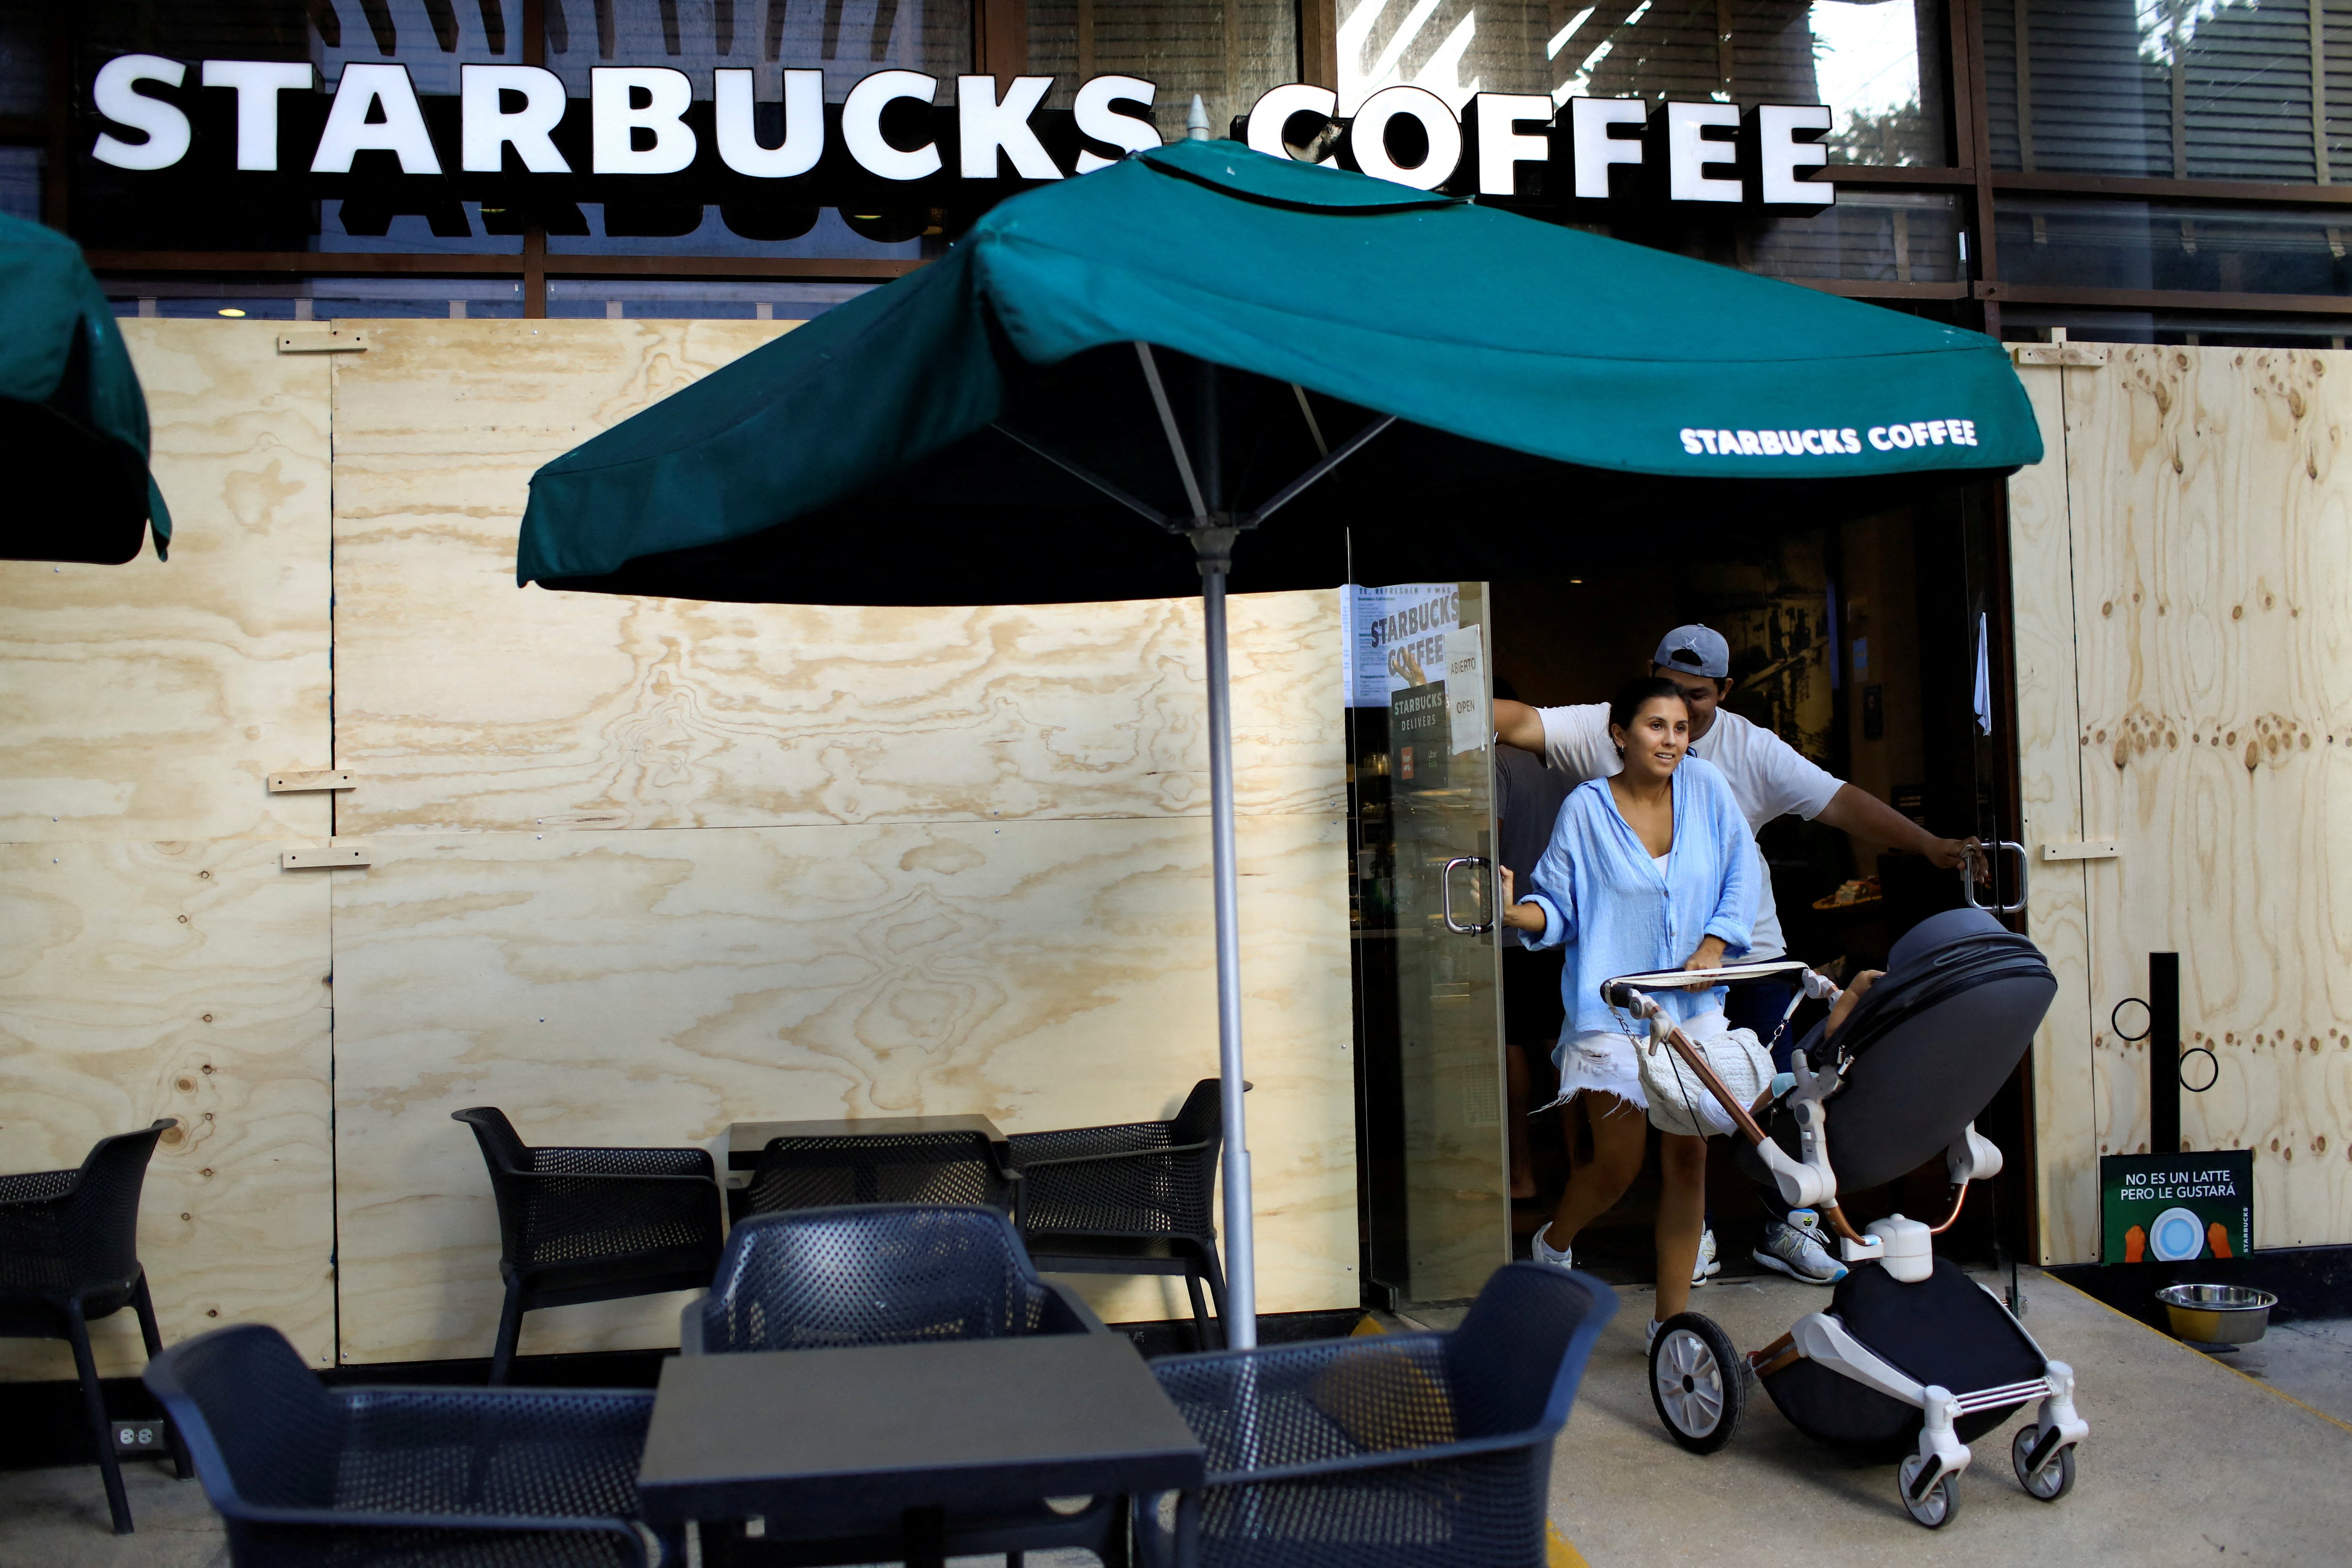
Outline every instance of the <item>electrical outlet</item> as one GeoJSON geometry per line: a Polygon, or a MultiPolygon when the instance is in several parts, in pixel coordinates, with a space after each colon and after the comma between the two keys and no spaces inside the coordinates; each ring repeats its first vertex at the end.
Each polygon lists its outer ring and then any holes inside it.
{"type": "Polygon", "coordinates": [[[168,1451],[167,1426],[163,1416],[135,1419],[119,1419],[110,1424],[116,1454],[122,1457],[164,1453],[168,1451]]]}

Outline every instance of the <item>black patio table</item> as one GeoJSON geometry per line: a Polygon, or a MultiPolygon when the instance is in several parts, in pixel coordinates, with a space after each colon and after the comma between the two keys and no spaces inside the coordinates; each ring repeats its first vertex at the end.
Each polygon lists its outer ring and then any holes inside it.
{"type": "Polygon", "coordinates": [[[1047,1498],[1134,1494],[1199,1487],[1205,1476],[1203,1449],[1124,1335],[1074,1334],[672,1358],[664,1363],[638,1479],[644,1516],[656,1528],[759,1518],[765,1539],[812,1541],[871,1533],[898,1521],[909,1568],[939,1568],[948,1518],[1003,1514],[1047,1498]]]}
{"type": "Polygon", "coordinates": [[[903,1117],[874,1117],[809,1121],[763,1121],[733,1122],[728,1126],[725,1183],[730,1189],[747,1184],[767,1142],[775,1138],[883,1136],[978,1131],[986,1135],[1003,1161],[1009,1147],[1007,1137],[991,1119],[974,1113],[903,1117]]]}

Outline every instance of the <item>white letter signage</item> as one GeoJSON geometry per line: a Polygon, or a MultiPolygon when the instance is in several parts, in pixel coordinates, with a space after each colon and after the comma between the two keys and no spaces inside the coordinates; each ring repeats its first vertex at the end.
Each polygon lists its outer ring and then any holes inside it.
{"type": "MultiPolygon", "coordinates": [[[[940,79],[911,69],[880,69],[853,84],[836,111],[826,101],[826,73],[811,68],[782,70],[781,138],[769,146],[752,69],[714,68],[706,132],[688,74],[673,68],[593,66],[585,102],[569,98],[564,77],[535,65],[458,61],[457,100],[436,97],[434,124],[459,138],[448,196],[497,208],[531,200],[516,184],[543,176],[578,181],[548,193],[557,200],[636,201],[641,186],[597,186],[616,177],[685,175],[661,202],[726,203],[750,195],[745,181],[810,180],[791,202],[868,211],[877,196],[866,176],[925,188],[896,198],[900,204],[993,201],[997,191],[956,195],[960,182],[1045,182],[1099,171],[1123,156],[1160,147],[1154,82],[1129,75],[1098,75],[1076,83],[1067,110],[1045,108],[1056,77],[958,76],[951,131],[939,104],[940,79]],[[1062,167],[1054,153],[1076,141],[1073,164],[1062,167]],[[702,157],[701,135],[713,136],[716,158],[702,157]]],[[[1290,158],[1289,122],[1308,123],[1320,166],[1348,168],[1413,189],[1549,207],[1617,200],[1820,209],[1837,201],[1827,170],[1832,110],[1824,105],[1735,105],[1478,91],[1457,112],[1453,100],[1415,84],[1392,83],[1364,95],[1349,116],[1333,89],[1304,82],[1277,85],[1261,94],[1238,126],[1253,153],[1290,158]],[[1418,124],[1397,146],[1426,145],[1425,154],[1402,163],[1388,135],[1401,118],[1418,124]],[[1520,194],[1526,164],[1539,172],[1520,194]]],[[[226,172],[280,174],[280,132],[319,122],[315,99],[285,97],[310,91],[319,72],[302,61],[220,59],[201,61],[200,84],[236,94],[233,153],[219,120],[141,89],[185,89],[190,62],[134,53],[109,59],[92,76],[89,100],[103,121],[89,151],[97,162],[127,171],[178,170],[174,181],[215,181],[226,172]]],[[[355,168],[361,153],[389,153],[402,175],[445,174],[410,69],[395,62],[343,65],[307,169],[313,174],[384,179],[391,160],[355,168]]],[[[340,181],[315,188],[272,190],[268,200],[341,197],[352,187],[340,181]]]]}
{"type": "Polygon", "coordinates": [[[346,64],[310,168],[311,173],[351,174],[356,153],[377,149],[394,153],[404,174],[438,174],[443,172],[428,133],[407,69],[400,64],[346,64]],[[373,124],[366,119],[372,108],[380,107],[384,118],[373,124]]]}
{"type": "Polygon", "coordinates": [[[154,170],[171,167],[184,156],[191,143],[191,127],[185,115],[176,106],[136,92],[135,83],[152,79],[176,88],[184,80],[185,68],[181,62],[151,55],[130,55],[114,58],[100,69],[93,83],[92,102],[100,114],[121,126],[146,133],[144,142],[127,142],[101,131],[91,151],[97,160],[127,170],[154,170]]]}
{"type": "Polygon", "coordinates": [[[1762,105],[1757,110],[1759,181],[1759,200],[1768,205],[1827,205],[1836,199],[1832,184],[1799,180],[1798,169],[1826,166],[1828,150],[1818,142],[1797,142],[1792,134],[1799,130],[1828,131],[1832,125],[1831,110],[1825,105],[1793,106],[1762,105]]]}
{"type": "Polygon", "coordinates": [[[887,104],[907,98],[929,104],[936,101],[938,79],[918,72],[895,68],[868,75],[853,87],[842,108],[842,135],[848,151],[858,165],[879,177],[898,181],[919,180],[940,172],[943,163],[936,144],[929,142],[912,151],[903,151],[890,144],[882,135],[878,121],[887,104]]]}
{"type": "Polygon", "coordinates": [[[1053,84],[1052,76],[1016,76],[1001,103],[997,99],[993,76],[959,76],[958,80],[958,116],[961,174],[967,179],[996,179],[1000,174],[1000,152],[1011,158],[1016,176],[1034,181],[1064,177],[1033,131],[1028,120],[1053,84]]]}
{"type": "Polygon", "coordinates": [[[1349,145],[1360,170],[1368,174],[1418,189],[1433,190],[1451,177],[1461,157],[1462,137],[1459,123],[1444,101],[1423,88],[1401,85],[1385,88],[1368,98],[1358,110],[1349,132],[1349,145]],[[1419,163],[1409,168],[1394,163],[1385,147],[1385,133],[1390,121],[1400,114],[1418,121],[1425,135],[1429,151],[1419,163]]]}
{"type": "MultiPolygon", "coordinates": [[[[1157,96],[1155,84],[1134,77],[1110,75],[1093,78],[1078,88],[1072,103],[1076,127],[1082,135],[1135,153],[1162,145],[1159,131],[1148,121],[1136,116],[1118,113],[1113,105],[1129,101],[1150,109],[1157,96]]],[[[1109,165],[1113,161],[1082,149],[1076,161],[1075,172],[1083,174],[1109,165]]]]}
{"type": "MultiPolygon", "coordinates": [[[[1288,119],[1302,113],[1313,113],[1329,120],[1337,115],[1338,99],[1333,90],[1311,85],[1293,83],[1274,88],[1260,96],[1247,116],[1245,132],[1248,146],[1255,151],[1281,158],[1288,155],[1283,134],[1288,119]]],[[[1325,165],[1336,164],[1336,157],[1327,157],[1322,161],[1325,165]]]]}
{"type": "Polygon", "coordinates": [[[1740,180],[1707,175],[1707,168],[1733,165],[1738,151],[1730,142],[1706,138],[1706,129],[1727,126],[1736,132],[1740,117],[1738,108],[1729,103],[1667,103],[1664,109],[1668,161],[1668,197],[1675,202],[1739,203],[1744,196],[1740,180]]]}
{"type": "Polygon", "coordinates": [[[552,72],[537,67],[469,64],[461,67],[461,169],[470,172],[499,172],[505,145],[512,144],[527,170],[534,174],[566,174],[571,170],[551,139],[567,107],[563,81],[552,72]],[[510,112],[503,107],[503,93],[515,92],[524,100],[522,107],[510,112]]]}
{"type": "Polygon", "coordinates": [[[824,149],[824,129],[822,70],[791,68],[782,71],[784,140],[774,149],[761,146],[755,130],[754,73],[750,68],[721,68],[714,72],[714,115],[718,150],[722,163],[735,173],[757,178],[790,178],[814,168],[824,149]]]}
{"type": "Polygon", "coordinates": [[[681,172],[693,164],[698,146],[695,135],[680,118],[692,100],[691,83],[683,72],[667,68],[596,67],[591,72],[593,172],[601,174],[659,174],[681,172]],[[642,129],[654,137],[652,146],[639,150],[634,137],[642,129]],[[646,96],[643,105],[635,100],[640,91],[646,96]]]}
{"type": "Polygon", "coordinates": [[[1579,97],[1570,100],[1575,198],[1585,200],[1606,200],[1611,195],[1611,169],[1616,165],[1640,166],[1643,161],[1644,150],[1637,135],[1630,139],[1615,135],[1615,126],[1641,127],[1648,118],[1641,100],[1579,97]]]}
{"type": "Polygon", "coordinates": [[[309,63],[234,60],[205,60],[202,68],[202,85],[207,88],[230,88],[236,92],[237,104],[236,168],[241,171],[274,172],[278,169],[278,95],[285,90],[308,90],[313,86],[313,68],[309,63]]]}
{"type": "Polygon", "coordinates": [[[1522,122],[1548,125],[1555,110],[1548,95],[1479,93],[1474,100],[1478,148],[1477,190],[1480,195],[1511,195],[1516,193],[1516,166],[1521,163],[1544,163],[1549,156],[1549,143],[1547,135],[1524,133],[1517,128],[1522,122]]]}

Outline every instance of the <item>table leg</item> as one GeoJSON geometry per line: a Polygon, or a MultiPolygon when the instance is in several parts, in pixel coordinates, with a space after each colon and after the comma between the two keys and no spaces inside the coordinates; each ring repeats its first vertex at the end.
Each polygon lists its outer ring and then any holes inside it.
{"type": "Polygon", "coordinates": [[[902,1517],[906,1568],[945,1568],[945,1513],[942,1508],[907,1509],[902,1517]]]}

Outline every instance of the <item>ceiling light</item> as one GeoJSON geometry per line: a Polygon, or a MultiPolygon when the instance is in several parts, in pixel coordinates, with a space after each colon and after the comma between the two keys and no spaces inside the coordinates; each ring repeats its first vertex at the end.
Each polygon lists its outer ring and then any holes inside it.
{"type": "Polygon", "coordinates": [[[234,318],[242,318],[246,316],[247,312],[241,309],[234,308],[222,308],[216,313],[222,317],[234,318]]]}

